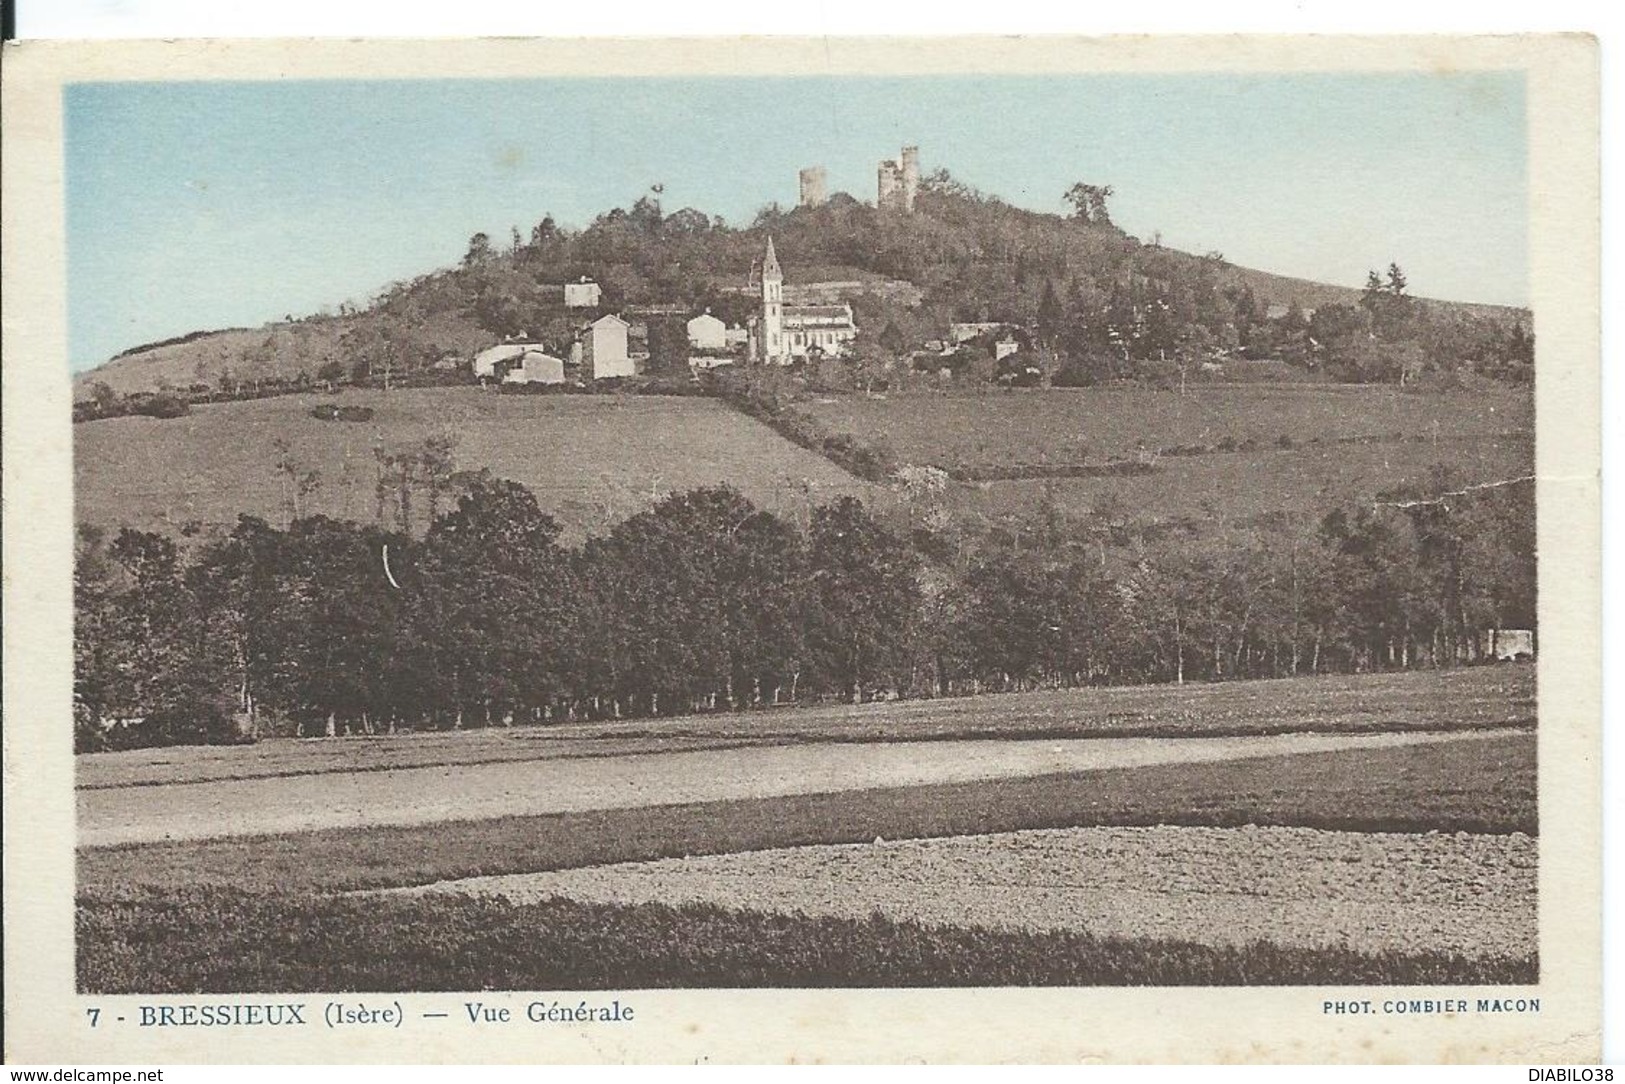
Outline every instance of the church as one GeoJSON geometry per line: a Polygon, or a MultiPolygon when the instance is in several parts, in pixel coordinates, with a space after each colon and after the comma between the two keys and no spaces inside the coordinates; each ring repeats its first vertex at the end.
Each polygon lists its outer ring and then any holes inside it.
{"type": "Polygon", "coordinates": [[[785,305],[783,294],[783,275],[771,237],[768,238],[761,270],[761,311],[750,323],[749,356],[753,362],[787,365],[813,356],[838,357],[844,354],[857,333],[852,310],[849,303],[818,305],[785,305]]]}

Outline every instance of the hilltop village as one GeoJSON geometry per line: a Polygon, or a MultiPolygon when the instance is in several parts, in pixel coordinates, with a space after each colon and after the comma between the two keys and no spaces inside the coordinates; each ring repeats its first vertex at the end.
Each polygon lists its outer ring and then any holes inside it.
{"type": "Polygon", "coordinates": [[[76,421],[135,413],[174,417],[189,403],[260,398],[298,391],[477,383],[505,391],[608,390],[642,383],[674,392],[719,370],[762,369],[792,372],[816,392],[913,386],[1082,387],[1124,382],[1167,388],[1198,382],[1456,383],[1463,374],[1525,384],[1532,374],[1533,344],[1527,311],[1414,298],[1399,265],[1371,274],[1363,289],[1287,278],[1233,265],[1217,251],[1198,256],[1130,236],[1111,218],[1112,186],[1079,182],[1063,194],[1073,213],[1065,216],[1022,210],[959,182],[944,169],[922,174],[919,148],[909,146],[877,166],[873,203],[830,190],[823,166],[801,169],[795,207],[765,206],[741,228],[689,206],[666,213],[658,184],[627,208],[612,208],[578,231],[545,216],[525,235],[515,225],[507,247],[476,233],[458,265],[389,286],[365,306],[351,304],[254,328],[199,331],[130,349],[77,379],[76,421]]]}
{"type": "Polygon", "coordinates": [[[818,166],[801,171],[796,207],[767,207],[740,229],[687,207],[667,214],[652,193],[575,231],[546,218],[504,247],[475,234],[458,265],[389,288],[367,305],[274,326],[191,335],[132,351],[83,379],[75,445],[84,746],[233,739],[238,713],[304,734],[459,726],[479,720],[625,717],[834,697],[857,700],[1011,689],[1443,667],[1535,651],[1528,313],[1415,299],[1397,265],[1356,290],[1281,278],[1136,240],[1110,220],[1110,186],[1075,185],[1070,217],[1020,210],[934,171],[907,148],[878,167],[873,204],[832,192],[818,166]],[[209,706],[225,690],[241,707],[223,716],[209,706]]]}
{"type": "MultiPolygon", "coordinates": [[[[752,276],[759,281],[761,305],[744,326],[730,326],[707,309],[686,321],[687,364],[695,373],[741,362],[783,366],[824,358],[841,358],[859,333],[850,303],[804,304],[786,303],[784,276],[770,237],[761,261],[752,276]]],[[[563,385],[637,376],[650,359],[648,323],[631,321],[616,313],[604,313],[585,322],[569,345],[568,358],[550,354],[546,343],[525,341],[525,336],[487,348],[473,358],[470,371],[477,380],[515,384],[563,385]]],[[[593,311],[602,307],[602,288],[586,278],[563,287],[565,309],[593,311]]],[[[630,310],[632,315],[670,315],[670,306],[630,310]]]]}
{"type": "MultiPolygon", "coordinates": [[[[686,320],[687,365],[694,374],[737,363],[788,366],[848,357],[859,330],[847,292],[861,292],[865,285],[859,281],[788,284],[770,234],[763,253],[752,264],[747,289],[760,303],[742,324],[730,325],[707,308],[686,320]]],[[[605,303],[601,285],[584,276],[579,281],[562,285],[562,306],[567,310],[593,314],[569,340],[565,357],[549,353],[549,344],[521,335],[481,351],[471,362],[471,374],[482,383],[548,385],[581,384],[636,376],[648,370],[651,357],[649,321],[683,313],[680,305],[659,303],[599,314],[605,303]]],[[[918,147],[907,146],[898,158],[879,163],[876,208],[892,213],[913,214],[920,183],[918,147]]],[[[999,360],[1018,349],[1010,327],[986,322],[953,324],[952,345],[939,339],[928,347],[945,354],[979,336],[1003,331],[993,356],[999,360]]],[[[799,171],[799,207],[811,210],[828,204],[826,169],[816,165],[799,171]]]]}

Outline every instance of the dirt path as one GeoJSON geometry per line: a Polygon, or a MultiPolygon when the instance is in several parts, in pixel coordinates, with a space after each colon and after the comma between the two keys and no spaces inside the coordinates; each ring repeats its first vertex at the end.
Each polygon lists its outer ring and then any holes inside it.
{"type": "Polygon", "coordinates": [[[79,845],[90,846],[251,835],[373,825],[404,825],[610,808],[624,808],[1028,776],[1103,769],[1490,738],[1506,732],[1474,732],[1343,735],[1303,734],[1201,739],[1083,739],[1060,741],[956,741],[814,745],[646,754],[601,759],[438,766],[395,770],[85,790],[78,791],[79,845]]]}

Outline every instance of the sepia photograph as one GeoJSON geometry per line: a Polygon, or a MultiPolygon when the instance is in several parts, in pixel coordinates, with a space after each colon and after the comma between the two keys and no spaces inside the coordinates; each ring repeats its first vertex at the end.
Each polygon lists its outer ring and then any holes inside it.
{"type": "MultiPolygon", "coordinates": [[[[232,74],[65,77],[60,92],[61,431],[71,434],[71,717],[27,719],[70,755],[71,983],[79,999],[138,995],[153,1024],[304,1023],[274,995],[576,991],[541,1017],[560,1026],[629,1021],[638,991],[1293,988],[1318,1021],[1369,1014],[1538,1019],[1551,1010],[1549,842],[1553,725],[1586,749],[1589,649],[1546,628],[1556,567],[1545,544],[1549,469],[1537,456],[1537,388],[1565,382],[1582,410],[1540,415],[1540,429],[1589,426],[1584,343],[1551,349],[1533,252],[1532,107],[1528,64],[1208,66],[896,64],[871,40],[848,71],[778,63],[791,41],[740,46],[753,64],[670,70],[578,41],[560,66],[466,63],[454,73],[232,74]],[[1579,714],[1540,710],[1564,689],[1580,691],[1579,714]]],[[[1564,861],[1597,861],[1583,834],[1564,861]]]]}

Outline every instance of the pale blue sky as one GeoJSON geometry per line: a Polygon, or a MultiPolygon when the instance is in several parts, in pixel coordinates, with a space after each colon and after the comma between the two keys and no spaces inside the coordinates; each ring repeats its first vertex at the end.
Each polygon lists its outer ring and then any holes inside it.
{"type": "Polygon", "coordinates": [[[832,188],[873,200],[875,162],[917,142],[924,170],[946,166],[959,178],[1022,207],[1060,212],[1063,192],[1076,179],[1115,186],[1114,218],[1131,233],[1263,269],[1358,287],[1367,269],[1398,260],[1419,295],[1520,305],[1528,302],[1524,87],[1520,73],[1460,74],[674,79],[78,84],[65,90],[70,358],[75,370],[95,365],[129,345],[201,328],[247,325],[370,297],[386,284],[456,262],[476,230],[505,241],[510,224],[527,231],[546,212],[575,227],[663,182],[666,210],[692,205],[740,225],[769,200],[793,205],[800,166],[825,164],[832,188]]]}

